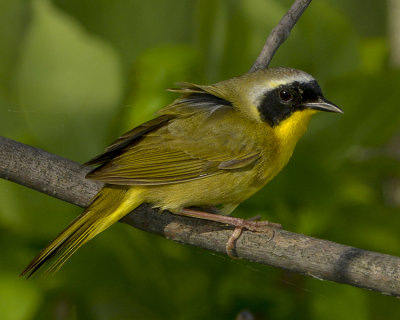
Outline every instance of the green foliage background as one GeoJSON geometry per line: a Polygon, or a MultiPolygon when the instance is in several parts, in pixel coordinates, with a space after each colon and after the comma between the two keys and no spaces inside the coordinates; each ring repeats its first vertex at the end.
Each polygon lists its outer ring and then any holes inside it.
{"type": "MultiPolygon", "coordinates": [[[[157,109],[173,100],[177,96],[164,90],[178,81],[210,83],[246,72],[259,52],[269,32],[292,3],[288,0],[171,0],[167,1],[99,0],[0,0],[0,134],[80,162],[87,160],[102,151],[104,147],[120,134],[151,117],[157,109]]],[[[248,310],[258,319],[400,319],[400,305],[397,299],[349,286],[326,282],[247,262],[233,260],[198,249],[181,245],[119,223],[81,249],[61,271],[52,278],[21,279],[17,276],[31,258],[79,213],[81,209],[1,179],[0,184],[0,319],[234,319],[241,310],[248,310]]],[[[389,42],[387,32],[386,1],[315,0],[299,22],[288,41],[281,47],[272,63],[303,69],[317,77],[327,97],[345,110],[345,115],[321,114],[316,116],[287,168],[263,190],[240,206],[235,214],[243,217],[262,214],[265,219],[282,223],[286,229],[362,248],[400,256],[400,144],[399,131],[400,71],[389,63],[389,42]]]]}

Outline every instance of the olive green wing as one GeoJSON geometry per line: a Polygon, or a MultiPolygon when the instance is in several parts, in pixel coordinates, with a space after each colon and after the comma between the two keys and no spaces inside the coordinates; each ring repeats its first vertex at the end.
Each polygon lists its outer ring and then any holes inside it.
{"type": "Polygon", "coordinates": [[[169,91],[174,92],[181,93],[182,97],[177,99],[171,104],[165,107],[158,112],[161,115],[156,118],[142,124],[127,132],[120,137],[106,148],[105,152],[88,161],[83,165],[101,165],[106,163],[122,153],[125,148],[136,144],[147,134],[160,128],[167,124],[167,122],[176,117],[187,117],[201,110],[209,113],[212,108],[230,105],[228,101],[224,100],[209,92],[211,87],[182,82],[177,84],[181,88],[169,89],[169,91]]]}
{"type": "Polygon", "coordinates": [[[219,174],[228,170],[237,170],[253,166],[260,156],[260,152],[251,138],[251,130],[248,121],[238,116],[235,110],[229,102],[210,94],[195,92],[184,96],[160,111],[160,118],[167,120],[154,120],[153,129],[145,131],[138,140],[137,130],[133,130],[134,134],[109,147],[105,154],[95,159],[101,166],[89,173],[87,177],[107,183],[121,185],[158,185],[175,183],[199,179],[219,174]]]}
{"type": "Polygon", "coordinates": [[[87,177],[93,179],[101,181],[105,183],[121,185],[156,185],[176,183],[203,178],[221,173],[226,170],[232,170],[242,168],[253,164],[258,158],[259,154],[253,154],[246,157],[232,159],[225,161],[215,161],[197,157],[180,150],[172,150],[158,145],[152,150],[136,150],[133,152],[126,152],[115,158],[107,164],[89,173],[87,177]]]}
{"type": "Polygon", "coordinates": [[[204,115],[197,115],[182,119],[174,119],[164,126],[148,134],[138,143],[125,148],[121,153],[88,175],[89,178],[112,184],[125,185],[155,185],[168,184],[193,180],[219,174],[228,170],[237,170],[253,166],[261,154],[252,145],[244,135],[237,134],[238,125],[232,129],[226,129],[227,121],[216,121],[212,119],[205,119],[204,115]],[[221,124],[221,128],[216,126],[221,124]],[[197,123],[197,127],[193,124],[197,123]]]}

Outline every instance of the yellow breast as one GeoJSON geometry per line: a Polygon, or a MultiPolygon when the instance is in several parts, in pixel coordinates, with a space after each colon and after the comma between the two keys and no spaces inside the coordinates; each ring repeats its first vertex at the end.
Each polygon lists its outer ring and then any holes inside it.
{"type": "Polygon", "coordinates": [[[263,170],[265,171],[264,176],[267,182],[279,173],[288,162],[293,153],[296,144],[301,137],[306,132],[309,121],[311,117],[317,111],[309,109],[298,111],[294,113],[288,118],[283,121],[272,130],[275,140],[276,149],[272,157],[265,164],[263,170]]]}

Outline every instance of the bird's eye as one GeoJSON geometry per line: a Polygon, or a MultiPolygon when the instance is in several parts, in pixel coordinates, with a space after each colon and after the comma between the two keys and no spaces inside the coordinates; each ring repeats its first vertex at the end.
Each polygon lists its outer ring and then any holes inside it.
{"type": "Polygon", "coordinates": [[[284,102],[290,102],[288,101],[292,100],[292,95],[289,91],[285,90],[281,90],[279,93],[280,99],[284,102]]]}

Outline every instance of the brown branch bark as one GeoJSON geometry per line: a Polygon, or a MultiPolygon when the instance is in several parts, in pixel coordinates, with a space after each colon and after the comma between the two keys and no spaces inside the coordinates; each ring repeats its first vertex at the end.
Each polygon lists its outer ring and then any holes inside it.
{"type": "Polygon", "coordinates": [[[311,2],[311,0],[296,0],[288,11],[282,18],[276,27],[272,31],[268,37],[265,43],[263,48],[252,67],[251,66],[250,72],[253,72],[257,70],[267,68],[275,53],[280,46],[289,36],[292,29],[300,18],[303,13],[307,8],[311,2]]]}
{"type": "MultiPolygon", "coordinates": [[[[363,288],[369,289],[396,296],[400,296],[400,258],[347,246],[278,229],[271,229],[266,233],[255,233],[245,230],[236,244],[236,252],[239,257],[247,260],[277,267],[321,279],[344,283],[363,288]]],[[[86,207],[102,185],[84,178],[88,169],[79,164],[44,151],[0,136],[0,177],[4,178],[82,207],[86,207]]],[[[122,221],[142,230],[158,234],[172,240],[225,254],[225,245],[232,232],[232,228],[221,225],[217,223],[173,215],[167,212],[161,214],[147,205],[142,205],[132,213],[125,217],[122,221]]]]}

